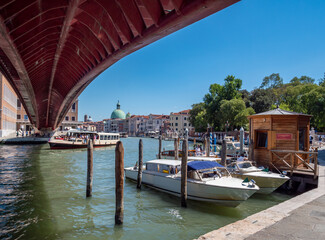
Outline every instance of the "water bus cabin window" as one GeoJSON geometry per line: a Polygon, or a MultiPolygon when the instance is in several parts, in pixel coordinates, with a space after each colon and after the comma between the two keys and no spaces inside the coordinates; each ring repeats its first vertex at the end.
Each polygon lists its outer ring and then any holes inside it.
{"type": "Polygon", "coordinates": [[[100,137],[100,140],[104,140],[102,134],[100,137]]]}
{"type": "Polygon", "coordinates": [[[267,132],[265,131],[256,131],[256,148],[267,148],[268,141],[267,136],[267,132]]]}
{"type": "Polygon", "coordinates": [[[104,137],[104,140],[108,140],[108,136],[106,134],[104,137]]]}

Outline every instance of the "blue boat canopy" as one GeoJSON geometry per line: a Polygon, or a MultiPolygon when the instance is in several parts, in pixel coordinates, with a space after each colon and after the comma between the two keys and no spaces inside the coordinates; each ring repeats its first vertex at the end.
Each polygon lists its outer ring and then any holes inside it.
{"type": "Polygon", "coordinates": [[[194,170],[199,170],[212,168],[219,167],[225,167],[216,162],[208,161],[190,161],[192,162],[188,162],[188,169],[189,171],[194,170]]]}

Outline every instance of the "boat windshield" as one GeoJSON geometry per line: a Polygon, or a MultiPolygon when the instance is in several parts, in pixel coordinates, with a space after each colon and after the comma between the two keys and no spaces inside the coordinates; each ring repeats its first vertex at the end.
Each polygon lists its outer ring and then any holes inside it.
{"type": "Polygon", "coordinates": [[[188,178],[190,178],[196,180],[200,180],[202,181],[207,180],[213,178],[213,179],[230,176],[229,172],[224,168],[216,168],[212,169],[204,170],[197,171],[199,170],[193,171],[195,170],[188,171],[188,178]]]}
{"type": "Polygon", "coordinates": [[[234,144],[236,148],[240,148],[240,143],[234,143],[234,144]]]}
{"type": "Polygon", "coordinates": [[[206,178],[213,178],[220,177],[220,178],[224,176],[229,176],[229,172],[224,168],[218,168],[216,169],[212,169],[205,171],[200,172],[203,179],[206,178]]]}
{"type": "Polygon", "coordinates": [[[250,163],[252,162],[244,162],[240,163],[237,163],[238,167],[241,168],[248,168],[254,166],[250,163]]]}

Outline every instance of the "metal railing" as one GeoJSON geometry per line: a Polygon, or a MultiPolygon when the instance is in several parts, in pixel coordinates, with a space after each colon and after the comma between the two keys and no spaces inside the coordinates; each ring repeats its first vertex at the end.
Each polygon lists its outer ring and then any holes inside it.
{"type": "Polygon", "coordinates": [[[284,164],[285,166],[281,166],[282,171],[283,170],[289,170],[291,175],[291,177],[294,171],[301,172],[306,172],[313,173],[314,175],[314,179],[316,179],[318,175],[318,152],[303,151],[285,150],[271,150],[272,156],[273,161],[271,161],[271,165],[276,169],[280,166],[276,167],[276,166],[279,162],[284,164]]]}

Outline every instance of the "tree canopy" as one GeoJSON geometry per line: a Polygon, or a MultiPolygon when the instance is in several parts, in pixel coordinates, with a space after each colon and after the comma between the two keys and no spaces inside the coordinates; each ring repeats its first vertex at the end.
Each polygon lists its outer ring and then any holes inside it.
{"type": "Polygon", "coordinates": [[[256,113],[267,111],[279,107],[282,109],[292,111],[313,115],[311,121],[311,125],[319,131],[325,131],[325,78],[320,79],[317,85],[314,79],[308,76],[294,77],[288,83],[284,83],[282,78],[279,73],[274,73],[263,78],[260,88],[255,89],[250,92],[241,88],[242,84],[242,80],[232,75],[228,75],[224,80],[224,85],[215,83],[211,84],[208,92],[203,98],[203,102],[192,105],[190,121],[197,131],[206,131],[208,124],[216,130],[225,130],[225,122],[229,121],[230,129],[238,128],[247,124],[247,116],[256,113]]]}

